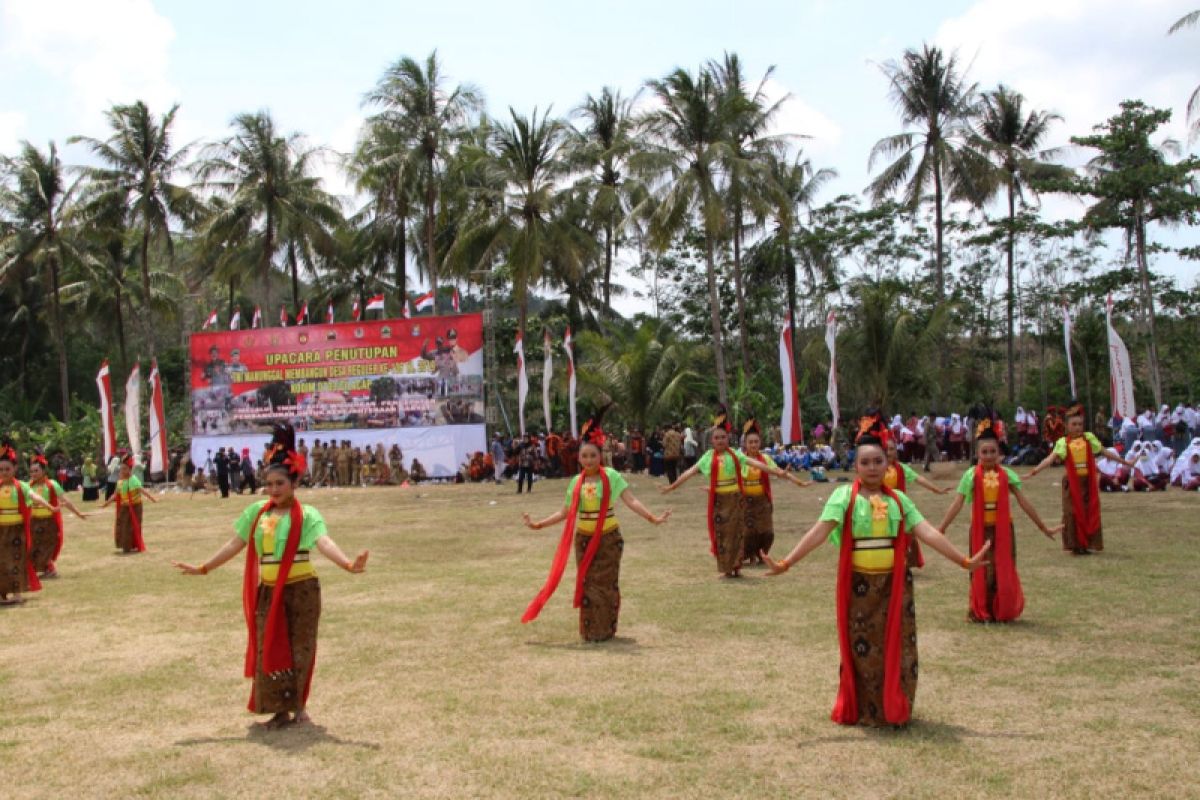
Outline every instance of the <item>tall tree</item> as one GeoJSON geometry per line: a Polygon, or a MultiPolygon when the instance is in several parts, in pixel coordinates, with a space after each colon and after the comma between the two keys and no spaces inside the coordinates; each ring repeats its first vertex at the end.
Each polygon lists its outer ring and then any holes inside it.
{"type": "MultiPolygon", "coordinates": [[[[160,241],[165,245],[169,261],[174,261],[174,247],[169,226],[173,220],[187,221],[195,210],[193,196],[187,187],[173,182],[174,177],[185,169],[190,147],[173,148],[172,129],[179,105],[173,106],[159,118],[155,118],[145,103],[140,100],[131,105],[115,105],[104,113],[113,132],[105,142],[89,137],[72,137],[69,142],[85,142],[106,166],[84,170],[92,181],[126,203],[130,227],[140,230],[140,260],[143,296],[151,298],[150,265],[150,247],[153,242],[160,241]]],[[[143,316],[146,343],[151,357],[155,354],[156,331],[150,312],[143,316]]]]}
{"type": "Polygon", "coordinates": [[[643,120],[646,142],[644,150],[636,156],[635,168],[650,181],[654,196],[640,205],[639,212],[648,217],[650,240],[655,249],[663,251],[698,218],[704,233],[705,262],[713,349],[719,399],[724,403],[729,397],[717,282],[715,248],[727,229],[728,217],[722,194],[722,165],[730,155],[722,104],[723,94],[711,71],[702,68],[695,74],[681,68],[647,84],[658,104],[643,120]]]}
{"type": "Polygon", "coordinates": [[[947,199],[962,199],[980,203],[983,194],[978,183],[980,174],[986,170],[986,163],[981,155],[970,146],[970,118],[975,100],[976,84],[967,83],[955,55],[946,56],[940,48],[925,45],[920,51],[906,50],[900,62],[889,62],[882,68],[890,83],[890,95],[904,124],[915,129],[883,138],[872,147],[868,166],[871,170],[879,158],[894,159],[868,187],[876,203],[897,192],[902,193],[906,205],[916,210],[932,187],[935,228],[934,284],[937,297],[940,302],[945,296],[944,208],[947,199]]]}
{"type": "Polygon", "coordinates": [[[992,186],[1005,195],[1007,205],[1006,248],[1006,327],[1007,397],[1010,404],[1015,402],[1014,312],[1015,306],[1015,245],[1017,234],[1017,203],[1031,187],[1030,182],[1049,177],[1062,169],[1041,161],[1048,155],[1039,151],[1052,123],[1062,119],[1058,114],[1033,110],[1025,112],[1023,95],[1000,84],[997,89],[982,95],[976,119],[977,148],[989,157],[993,165],[992,186]]]}
{"type": "MultiPolygon", "coordinates": [[[[1200,132],[1200,85],[1190,95],[1187,107],[1187,114],[1190,125],[1190,137],[1195,138],[1200,132]]],[[[1172,35],[1186,28],[1194,27],[1200,20],[1200,9],[1187,13],[1173,24],[1168,31],[1168,35],[1172,35]]]]}
{"type": "Polygon", "coordinates": [[[1155,301],[1148,260],[1148,227],[1151,223],[1176,224],[1183,222],[1194,225],[1200,217],[1200,198],[1196,195],[1195,177],[1200,168],[1200,160],[1193,156],[1172,163],[1169,158],[1179,147],[1171,142],[1156,147],[1151,138],[1157,129],[1170,120],[1171,111],[1152,108],[1139,101],[1123,101],[1120,113],[1098,126],[1094,135],[1070,138],[1073,144],[1099,151],[1089,164],[1084,176],[1058,183],[1058,187],[1075,194],[1092,197],[1096,201],[1085,213],[1084,224],[1093,229],[1118,228],[1125,232],[1138,272],[1151,385],[1156,407],[1162,403],[1162,388],[1155,323],[1155,301]]]}
{"type": "Polygon", "coordinates": [[[604,260],[602,290],[603,305],[611,314],[611,274],[621,226],[636,188],[627,174],[629,157],[638,149],[637,125],[632,112],[632,100],[622,97],[620,91],[605,86],[597,97],[589,94],[573,114],[583,122],[583,130],[575,133],[571,141],[571,158],[587,175],[580,185],[588,195],[592,212],[602,229],[604,237],[604,260]]]}
{"type": "MultiPolygon", "coordinates": [[[[50,289],[51,329],[58,362],[61,420],[69,420],[70,399],[64,323],[60,297],[62,266],[71,246],[64,241],[63,226],[72,192],[66,186],[63,167],[54,144],[44,153],[29,143],[23,141],[17,158],[0,157],[0,210],[12,222],[4,236],[0,236],[0,281],[6,280],[9,272],[20,272],[25,265],[31,265],[46,275],[50,289]]],[[[33,321],[26,316],[26,325],[33,321]]]]}
{"type": "Polygon", "coordinates": [[[410,144],[411,162],[419,169],[418,176],[423,195],[425,268],[433,293],[436,313],[440,262],[435,234],[437,223],[440,179],[454,138],[467,123],[485,107],[482,93],[470,83],[449,87],[434,50],[423,64],[406,55],[387,68],[374,89],[367,96],[367,102],[383,109],[371,122],[392,125],[410,144]]]}
{"type": "Polygon", "coordinates": [[[408,157],[411,151],[407,137],[385,120],[372,120],[365,125],[355,150],[348,163],[348,170],[359,192],[366,196],[367,202],[350,221],[358,231],[364,257],[371,261],[374,273],[383,274],[388,264],[393,274],[398,308],[407,300],[407,282],[408,228],[413,212],[413,202],[416,185],[413,166],[408,157]]]}

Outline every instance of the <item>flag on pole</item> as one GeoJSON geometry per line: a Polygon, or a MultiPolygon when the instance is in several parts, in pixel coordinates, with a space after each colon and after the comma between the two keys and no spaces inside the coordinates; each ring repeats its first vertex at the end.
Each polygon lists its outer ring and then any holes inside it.
{"type": "Polygon", "coordinates": [[[526,433],[524,409],[529,386],[526,372],[525,357],[522,334],[518,330],[514,350],[517,355],[518,377],[518,411],[520,436],[524,437],[526,433]]]}
{"type": "Polygon", "coordinates": [[[1062,311],[1064,323],[1064,340],[1071,392],[1071,398],[1078,398],[1071,348],[1072,334],[1072,322],[1068,306],[1064,302],[1062,306],[1062,311]]]}
{"type": "Polygon", "coordinates": [[[150,381],[151,395],[149,413],[149,435],[150,457],[149,474],[163,473],[169,482],[172,476],[166,475],[168,468],[169,460],[168,453],[162,384],[156,360],[153,360],[149,381],[150,381]]]}
{"type": "Polygon", "coordinates": [[[328,304],[327,309],[326,322],[330,324],[335,323],[335,314],[334,305],[331,299],[328,304]]]}
{"type": "Polygon", "coordinates": [[[96,379],[100,398],[100,412],[102,424],[101,429],[103,444],[103,458],[106,466],[116,452],[116,441],[115,424],[113,414],[111,381],[108,360],[104,360],[96,379]]]}
{"type": "Polygon", "coordinates": [[[455,313],[460,313],[460,295],[457,287],[454,286],[452,296],[452,307],[455,313]]]}
{"type": "Polygon", "coordinates": [[[1128,351],[1123,341],[1112,325],[1112,316],[1113,302],[1110,294],[1106,302],[1106,313],[1110,368],[1110,383],[1112,412],[1124,418],[1136,417],[1136,411],[1131,366],[1128,351]]]}
{"type": "Polygon", "coordinates": [[[235,309],[231,317],[229,329],[232,330],[240,330],[240,307],[239,309],[235,309]]]}
{"type": "Polygon", "coordinates": [[[352,317],[353,321],[358,322],[361,318],[361,312],[362,314],[360,303],[358,298],[356,297],[353,302],[352,309],[352,317]]]}
{"type": "Polygon", "coordinates": [[[781,443],[787,445],[803,441],[803,435],[800,405],[793,353],[793,333],[791,316],[789,315],[780,333],[779,348],[779,361],[782,375],[783,403],[781,426],[781,443]]]}
{"type": "Polygon", "coordinates": [[[406,297],[402,305],[401,314],[402,318],[407,319],[411,318],[413,316],[413,312],[409,301],[407,297],[406,297]]]}
{"type": "Polygon", "coordinates": [[[217,324],[218,318],[217,310],[215,308],[205,320],[202,326],[202,330],[207,330],[217,324]]]}
{"type": "Polygon", "coordinates": [[[836,313],[832,310],[827,315],[825,340],[830,354],[830,365],[828,381],[827,400],[832,416],[832,423],[835,428],[839,426],[839,414],[836,365],[836,347],[837,325],[836,313]]]}
{"type": "Polygon", "coordinates": [[[379,293],[368,299],[366,306],[366,311],[375,311],[384,312],[385,308],[385,297],[383,293],[379,293]]]}
{"type": "Polygon", "coordinates": [[[141,451],[140,426],[140,367],[136,361],[125,385],[125,400],[124,411],[128,440],[131,451],[136,458],[140,459],[141,451]]]}
{"type": "Polygon", "coordinates": [[[309,313],[306,300],[303,301],[299,312],[296,317],[296,325],[306,325],[310,324],[309,313]]]}
{"type": "Polygon", "coordinates": [[[286,309],[286,304],[281,305],[280,320],[280,325],[283,327],[287,327],[289,318],[286,309]]]}
{"type": "Polygon", "coordinates": [[[251,327],[253,329],[257,329],[262,327],[263,322],[262,318],[261,307],[256,305],[252,318],[251,327]]]}
{"type": "Polygon", "coordinates": [[[564,348],[567,354],[568,364],[569,409],[570,413],[571,434],[573,438],[578,438],[579,434],[577,421],[576,400],[576,379],[571,330],[567,327],[564,339],[564,348]]]}
{"type": "Polygon", "coordinates": [[[548,328],[544,330],[543,344],[544,348],[544,361],[542,381],[543,397],[543,409],[546,433],[548,433],[553,429],[552,422],[550,394],[552,375],[552,343],[548,328]]]}
{"type": "Polygon", "coordinates": [[[420,312],[429,309],[433,309],[434,305],[434,293],[432,289],[430,291],[416,298],[414,304],[415,311],[420,312]]]}

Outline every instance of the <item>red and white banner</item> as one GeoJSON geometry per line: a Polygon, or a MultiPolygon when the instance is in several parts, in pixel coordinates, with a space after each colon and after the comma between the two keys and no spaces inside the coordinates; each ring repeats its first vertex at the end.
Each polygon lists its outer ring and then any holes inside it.
{"type": "Polygon", "coordinates": [[[551,382],[553,373],[552,358],[553,345],[548,329],[544,329],[543,345],[544,349],[544,360],[542,380],[543,398],[543,411],[545,423],[545,430],[548,434],[553,430],[550,397],[551,382]]]}
{"type": "Polygon", "coordinates": [[[432,290],[417,297],[413,304],[417,313],[429,309],[433,309],[434,305],[434,293],[432,290]]]}
{"type": "Polygon", "coordinates": [[[836,366],[836,351],[837,325],[836,313],[832,310],[827,314],[825,339],[830,355],[830,364],[828,380],[827,400],[832,416],[832,424],[835,428],[839,426],[839,413],[836,366]]]}
{"type": "Polygon", "coordinates": [[[567,355],[568,367],[568,392],[571,432],[572,438],[578,438],[579,434],[577,421],[576,398],[577,385],[571,329],[567,326],[563,345],[567,355]]]}
{"type": "Polygon", "coordinates": [[[401,312],[401,317],[405,319],[410,319],[414,315],[409,300],[405,298],[402,305],[401,312]]]}
{"type": "Polygon", "coordinates": [[[454,286],[452,296],[452,307],[455,313],[459,313],[460,311],[461,300],[459,292],[456,286],[455,288],[454,286]]]}
{"type": "Polygon", "coordinates": [[[229,330],[235,331],[240,329],[240,307],[239,309],[235,309],[231,317],[230,321],[229,330]]]}
{"type": "Polygon", "coordinates": [[[518,330],[514,350],[517,355],[518,381],[518,407],[519,433],[523,438],[526,434],[525,417],[524,411],[529,385],[526,371],[525,356],[522,334],[518,330]]]}
{"type": "Polygon", "coordinates": [[[281,305],[280,318],[280,323],[281,327],[288,327],[289,318],[286,309],[286,304],[281,305]]]}
{"type": "Polygon", "coordinates": [[[296,317],[296,325],[308,325],[310,322],[307,301],[303,301],[299,312],[296,317]]]}
{"type": "Polygon", "coordinates": [[[261,307],[256,305],[252,319],[251,326],[252,329],[258,329],[262,327],[263,322],[262,318],[261,307]]]}
{"type": "Polygon", "coordinates": [[[1123,341],[1114,328],[1112,322],[1113,301],[1110,294],[1106,302],[1106,313],[1110,368],[1110,385],[1112,412],[1124,418],[1134,418],[1137,414],[1135,403],[1131,365],[1128,351],[1123,341]]]}
{"type": "Polygon", "coordinates": [[[1069,375],[1071,394],[1073,400],[1078,397],[1071,347],[1072,335],[1072,322],[1068,306],[1064,302],[1062,309],[1064,328],[1064,341],[1066,357],[1069,375]]]}
{"type": "Polygon", "coordinates": [[[125,399],[124,410],[128,441],[130,449],[136,460],[140,463],[142,454],[140,432],[140,368],[136,361],[125,385],[125,399]]]}
{"type": "Polygon", "coordinates": [[[116,452],[116,442],[115,423],[113,413],[111,379],[108,361],[104,360],[96,379],[100,400],[101,429],[103,445],[103,458],[106,466],[116,452]]]}
{"type": "Polygon", "coordinates": [[[218,321],[218,316],[215,308],[205,320],[202,326],[202,330],[208,330],[208,329],[216,326],[218,321]]]}
{"type": "Polygon", "coordinates": [[[332,301],[330,301],[327,306],[326,323],[331,324],[335,322],[335,312],[334,305],[332,301]]]}
{"type": "Polygon", "coordinates": [[[792,322],[790,314],[780,333],[779,350],[779,359],[782,377],[783,401],[781,424],[781,443],[786,445],[803,442],[803,434],[800,405],[793,353],[793,335],[792,322]]]}
{"type": "Polygon", "coordinates": [[[162,472],[168,482],[174,477],[166,474],[169,463],[162,384],[156,360],[153,361],[149,380],[151,393],[149,412],[149,445],[150,449],[149,472],[152,476],[162,472]]]}
{"type": "Polygon", "coordinates": [[[385,295],[381,293],[375,295],[368,299],[366,306],[366,311],[374,311],[385,312],[385,295]]]}
{"type": "Polygon", "coordinates": [[[355,298],[353,302],[352,309],[352,320],[356,322],[361,319],[361,307],[358,298],[355,298]]]}

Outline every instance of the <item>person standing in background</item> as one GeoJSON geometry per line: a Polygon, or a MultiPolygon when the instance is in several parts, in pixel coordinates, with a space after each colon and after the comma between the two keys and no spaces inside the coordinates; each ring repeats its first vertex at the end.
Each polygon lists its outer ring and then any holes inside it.
{"type": "Polygon", "coordinates": [[[222,498],[228,498],[230,489],[229,470],[229,460],[224,447],[220,447],[213,461],[220,493],[222,498]]]}
{"type": "Polygon", "coordinates": [[[663,434],[662,439],[664,471],[669,483],[674,483],[679,473],[679,462],[683,455],[683,437],[679,429],[679,424],[668,426],[663,434]]]}

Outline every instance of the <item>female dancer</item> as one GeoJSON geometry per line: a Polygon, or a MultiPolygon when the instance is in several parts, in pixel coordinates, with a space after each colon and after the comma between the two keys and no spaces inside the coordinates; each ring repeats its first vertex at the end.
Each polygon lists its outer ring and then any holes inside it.
{"type": "MultiPolygon", "coordinates": [[[[890,489],[904,493],[908,492],[910,484],[918,484],[936,494],[949,494],[951,489],[938,486],[928,479],[918,474],[913,468],[899,460],[898,448],[894,436],[882,429],[882,417],[876,414],[876,418],[880,421],[879,433],[884,442],[888,458],[888,466],[883,482],[890,489]]],[[[925,560],[917,539],[913,537],[910,541],[910,549],[908,556],[909,567],[924,568],[925,560]]]]}
{"type": "Polygon", "coordinates": [[[1074,403],[1066,412],[1066,435],[1056,441],[1050,454],[1027,475],[1028,480],[1053,463],[1069,461],[1062,482],[1063,528],[1062,549],[1071,551],[1075,555],[1084,555],[1103,550],[1103,543],[1098,484],[1098,471],[1095,464],[1095,456],[1100,455],[1132,468],[1134,464],[1124,459],[1113,450],[1104,448],[1092,433],[1084,431],[1085,419],[1082,404],[1074,403]]]}
{"type": "Polygon", "coordinates": [[[30,461],[30,489],[47,502],[45,506],[39,505],[31,509],[30,521],[33,567],[42,579],[58,578],[56,565],[63,543],[63,521],[60,505],[64,506],[80,519],[86,519],[87,515],[79,511],[71,502],[58,482],[49,477],[47,459],[43,453],[34,453],[30,461]]]}
{"type": "Polygon", "coordinates": [[[1015,530],[1012,523],[1010,498],[1014,498],[1042,533],[1052,540],[1063,527],[1048,528],[1021,490],[1021,481],[1013,470],[1001,465],[1001,451],[993,420],[985,418],[977,425],[975,437],[978,463],[965,471],[959,484],[956,497],[942,519],[940,529],[945,533],[966,502],[972,503],[969,547],[977,551],[987,543],[991,548],[985,559],[986,568],[972,573],[969,600],[969,620],[976,622],[1011,622],[1019,617],[1024,607],[1024,598],[1016,565],[1015,530]]]}
{"type": "Polygon", "coordinates": [[[665,494],[675,490],[699,472],[710,477],[707,520],[711,552],[716,559],[720,578],[739,578],[743,558],[744,540],[743,470],[748,466],[778,477],[800,482],[778,467],[750,458],[729,446],[729,431],[731,426],[723,406],[719,412],[710,433],[711,449],[705,452],[697,463],[688,469],[673,483],[659,489],[665,494]]]}
{"type": "Polygon", "coordinates": [[[972,557],[963,556],[938,530],[932,527],[904,494],[887,488],[882,481],[887,465],[886,452],[877,431],[870,429],[871,420],[863,419],[855,456],[856,482],[835,489],[817,521],[783,560],[765,559],[772,576],[784,573],[828,539],[840,548],[837,589],[837,615],[841,660],[839,690],[831,718],[839,724],[904,725],[909,721],[917,686],[917,640],[912,576],[907,564],[908,538],[915,536],[948,559],[971,571],[983,565],[988,547],[987,543],[972,557]]]}
{"type": "Polygon", "coordinates": [[[41,585],[32,562],[32,538],[30,528],[30,505],[47,506],[45,500],[31,490],[28,484],[16,479],[17,455],[11,443],[6,439],[0,441],[0,606],[10,606],[24,603],[23,593],[41,590],[41,585]]]}
{"type": "Polygon", "coordinates": [[[103,502],[101,509],[116,501],[116,513],[114,521],[114,537],[115,547],[123,553],[142,552],[146,549],[143,536],[143,500],[148,498],[151,502],[158,503],[151,493],[143,491],[143,483],[133,472],[134,459],[130,453],[121,457],[119,477],[114,494],[103,502]]]}
{"type": "Polygon", "coordinates": [[[265,478],[266,499],[248,505],[234,525],[236,534],[207,561],[199,566],[172,562],[185,575],[206,575],[247,548],[243,587],[243,605],[249,634],[244,665],[245,677],[254,679],[248,710],[273,715],[263,726],[276,729],[288,724],[312,722],[306,710],[316,658],[317,631],[321,608],[320,586],[309,553],[314,547],[340,568],[355,574],[364,572],[369,553],[365,550],[351,561],[328,535],[323,517],[313,506],[302,506],[293,493],[307,468],[303,458],[294,448],[294,430],[287,425],[276,425],[265,478]]]}
{"type": "Polygon", "coordinates": [[[612,639],[616,633],[620,606],[619,575],[624,542],[613,506],[618,497],[635,513],[658,526],[671,517],[671,509],[656,517],[633,494],[622,475],[612,468],[602,466],[604,434],[599,424],[603,409],[583,425],[579,455],[582,471],[568,482],[564,507],[542,520],[534,521],[528,512],[522,514],[523,523],[533,531],[564,521],[562,533],[547,581],[521,617],[523,624],[535,620],[561,580],[571,547],[575,549],[577,569],[574,606],[580,609],[579,635],[586,642],[600,642],[612,639]]]}
{"type": "MultiPolygon", "coordinates": [[[[773,499],[769,474],[747,463],[742,469],[742,481],[744,501],[744,560],[748,563],[763,564],[763,554],[769,552],[775,538],[773,523],[773,499]]],[[[770,467],[779,468],[778,463],[769,455],[762,451],[762,431],[755,418],[751,418],[743,424],[742,444],[744,453],[748,460],[760,461],[770,467]]],[[[795,481],[801,486],[808,486],[810,481],[795,481]]]]}

